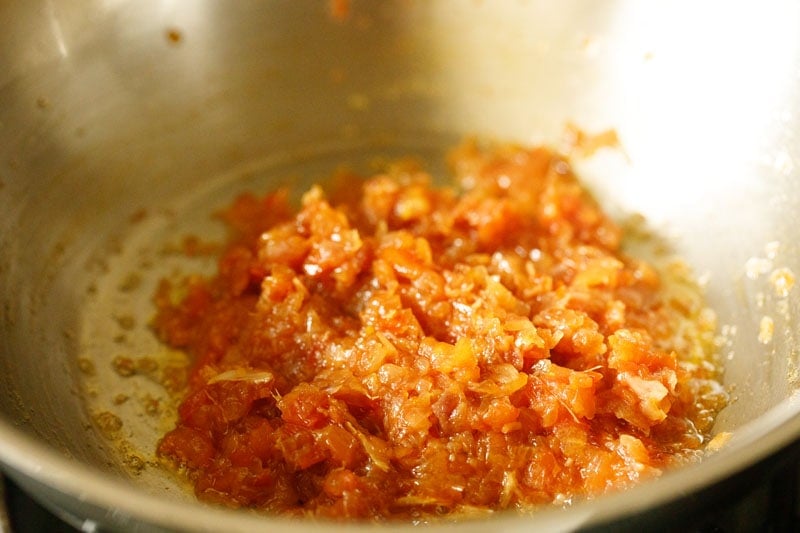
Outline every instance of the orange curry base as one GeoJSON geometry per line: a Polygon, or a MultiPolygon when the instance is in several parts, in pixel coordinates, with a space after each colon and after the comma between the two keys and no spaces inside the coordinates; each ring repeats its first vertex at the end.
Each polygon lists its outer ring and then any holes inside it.
{"type": "Polygon", "coordinates": [[[711,326],[697,325],[702,303],[696,293],[671,294],[653,267],[619,253],[621,233],[577,182],[565,159],[545,149],[498,148],[487,152],[468,142],[451,155],[458,188],[432,188],[430,177],[410,163],[398,163],[382,174],[341,187],[327,199],[318,187],[305,194],[299,213],[291,214],[284,190],[259,199],[243,195],[222,215],[234,231],[213,279],[190,279],[178,287],[165,281],[157,295],[156,331],[167,344],[187,350],[196,361],[176,427],[163,438],[157,450],[189,476],[200,499],[287,514],[353,518],[413,518],[571,501],[626,487],[696,455],[724,398],[708,358],[711,326]]]}

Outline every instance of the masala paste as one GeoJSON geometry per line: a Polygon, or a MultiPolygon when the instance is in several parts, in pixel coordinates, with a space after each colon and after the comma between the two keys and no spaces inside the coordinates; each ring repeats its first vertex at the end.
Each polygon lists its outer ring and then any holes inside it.
{"type": "Polygon", "coordinates": [[[293,210],[284,189],[260,197],[242,195],[223,214],[231,236],[213,277],[163,282],[156,297],[155,331],[166,344],[187,351],[195,362],[175,428],[163,437],[157,451],[190,478],[198,498],[235,507],[251,507],[275,513],[343,518],[408,519],[566,503],[626,488],[697,456],[725,399],[712,358],[714,324],[697,290],[684,280],[670,280],[652,265],[621,252],[622,231],[603,211],[577,180],[566,158],[548,149],[507,146],[485,149],[469,141],[452,152],[453,183],[441,187],[417,165],[402,161],[373,176],[349,180],[328,195],[316,185],[304,194],[299,209],[293,210]]]}

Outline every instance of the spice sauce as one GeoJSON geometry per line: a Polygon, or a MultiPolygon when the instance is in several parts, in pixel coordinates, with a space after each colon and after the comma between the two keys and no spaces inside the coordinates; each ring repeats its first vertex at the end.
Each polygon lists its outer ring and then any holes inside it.
{"type": "Polygon", "coordinates": [[[214,277],[163,282],[158,292],[155,328],[163,342],[189,352],[195,364],[175,428],[161,440],[157,452],[182,470],[202,500],[278,513],[339,518],[410,519],[565,503],[626,488],[697,456],[725,399],[712,358],[713,323],[696,289],[621,251],[622,232],[578,182],[566,158],[548,149],[507,146],[485,149],[470,141],[452,151],[453,184],[442,187],[414,163],[398,162],[376,176],[350,181],[328,194],[316,186],[303,195],[299,211],[291,209],[287,191],[242,196],[222,214],[232,233],[214,277]]]}

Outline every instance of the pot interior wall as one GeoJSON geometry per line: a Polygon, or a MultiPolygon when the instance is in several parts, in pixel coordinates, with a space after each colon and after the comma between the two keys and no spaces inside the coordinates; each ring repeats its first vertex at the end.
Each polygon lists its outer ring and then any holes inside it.
{"type": "MultiPolygon", "coordinates": [[[[158,416],[141,416],[142,404],[164,396],[148,377],[123,378],[112,369],[115,356],[145,357],[162,351],[147,328],[152,289],[159,278],[181,268],[209,268],[207,260],[185,265],[169,253],[185,234],[220,235],[208,214],[243,190],[260,190],[286,182],[307,184],[328,174],[342,162],[368,169],[374,158],[415,153],[441,171],[444,152],[463,136],[558,144],[566,122],[592,131],[614,127],[623,146],[577,162],[578,169],[600,200],[621,217],[637,212],[705,280],[710,304],[718,312],[726,382],[736,399],[719,417],[719,430],[746,432],[750,422],[794,397],[800,376],[796,334],[798,312],[796,290],[780,295],[770,273],[784,267],[800,274],[797,248],[800,205],[800,36],[795,29],[800,7],[791,2],[754,6],[720,4],[612,2],[354,2],[348,19],[337,22],[322,2],[96,2],[31,1],[0,9],[0,286],[2,305],[0,340],[0,411],[10,424],[45,441],[67,455],[125,477],[145,463],[165,423],[166,401],[154,406],[158,416]],[[120,439],[107,440],[98,428],[98,416],[110,410],[126,415],[120,439]],[[775,325],[772,338],[758,337],[765,319],[775,325]],[[116,406],[122,392],[134,400],[116,406]]],[[[151,466],[138,475],[153,492],[172,485],[151,466]]]]}

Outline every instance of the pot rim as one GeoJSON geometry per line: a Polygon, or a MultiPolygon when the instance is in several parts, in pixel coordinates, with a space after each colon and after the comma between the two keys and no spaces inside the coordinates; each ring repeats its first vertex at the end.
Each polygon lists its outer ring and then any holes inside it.
{"type": "MultiPolygon", "coordinates": [[[[266,517],[249,512],[215,508],[199,503],[160,498],[140,490],[135,485],[66,457],[50,446],[15,427],[0,417],[0,463],[5,465],[9,475],[25,487],[31,481],[64,495],[67,502],[76,504],[74,509],[63,509],[39,493],[31,495],[54,510],[75,514],[88,505],[104,510],[105,516],[77,517],[85,523],[108,521],[115,523],[140,523],[159,528],[202,531],[219,528],[223,523],[227,531],[249,531],[268,524],[273,532],[288,531],[297,527],[298,520],[282,517],[266,517]]],[[[741,471],[778,451],[800,437],[800,392],[794,390],[792,395],[756,419],[736,430],[728,443],[719,451],[705,458],[697,464],[667,472],[661,477],[625,491],[574,504],[565,508],[543,508],[534,511],[537,526],[548,530],[567,531],[633,516],[710,486],[741,471]]],[[[491,527],[508,530],[527,523],[531,515],[508,512],[480,519],[457,522],[460,531],[485,531],[487,520],[491,520],[491,527]]],[[[303,528],[318,531],[341,531],[341,522],[303,521],[303,528]]],[[[355,526],[362,530],[385,529],[378,524],[364,523],[359,524],[347,523],[348,528],[355,526]]],[[[393,529],[411,529],[413,525],[392,523],[393,529]]],[[[443,528],[453,527],[455,523],[442,523],[443,528]]]]}

